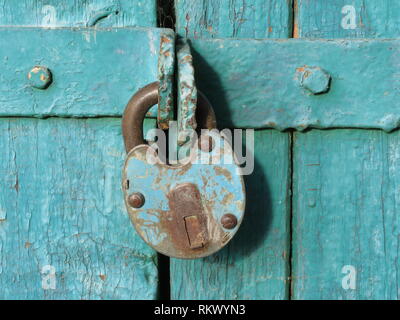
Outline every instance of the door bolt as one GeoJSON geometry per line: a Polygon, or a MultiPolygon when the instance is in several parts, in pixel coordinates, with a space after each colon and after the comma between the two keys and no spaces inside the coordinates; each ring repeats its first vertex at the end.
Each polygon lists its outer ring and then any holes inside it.
{"type": "Polygon", "coordinates": [[[221,219],[221,223],[223,227],[223,228],[228,229],[234,229],[237,225],[237,219],[235,215],[231,214],[224,214],[221,219]]]}
{"type": "Polygon", "coordinates": [[[28,75],[28,79],[31,87],[33,87],[39,89],[46,89],[48,88],[52,81],[52,74],[50,70],[46,67],[42,66],[35,66],[29,71],[28,75]]]}
{"type": "Polygon", "coordinates": [[[305,89],[314,95],[317,95],[326,93],[329,91],[331,83],[331,76],[325,71],[319,67],[312,67],[305,66],[297,69],[300,74],[299,81],[300,79],[300,85],[305,89]]]}
{"type": "Polygon", "coordinates": [[[128,200],[129,205],[134,208],[140,208],[144,205],[145,199],[143,195],[144,194],[138,193],[140,192],[136,192],[129,195],[128,200]]]}

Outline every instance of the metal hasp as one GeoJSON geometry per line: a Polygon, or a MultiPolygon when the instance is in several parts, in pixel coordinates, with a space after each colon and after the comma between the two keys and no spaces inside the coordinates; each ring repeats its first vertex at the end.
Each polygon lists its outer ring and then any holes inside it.
{"type": "Polygon", "coordinates": [[[243,218],[245,206],[245,189],[240,167],[236,164],[234,153],[230,144],[216,129],[216,124],[214,112],[207,99],[199,93],[196,111],[196,118],[199,128],[211,129],[197,140],[196,134],[190,143],[190,157],[174,164],[165,164],[159,157],[155,148],[145,143],[142,128],[144,117],[148,110],[158,99],[158,83],[153,83],[140,90],[130,100],[125,110],[122,123],[125,147],[128,154],[124,165],[122,186],[127,210],[135,229],[145,242],[159,252],[171,257],[190,259],[208,256],[225,246],[237,231],[243,218]]]}
{"type": "Polygon", "coordinates": [[[400,93],[398,86],[400,59],[400,39],[339,39],[327,40],[293,39],[289,40],[281,39],[196,39],[191,39],[191,45],[198,89],[205,93],[213,105],[224,106],[215,110],[221,126],[233,128],[272,128],[284,131],[291,128],[301,131],[311,128],[325,129],[336,128],[350,128],[381,129],[389,132],[400,127],[400,118],[399,109],[400,93]]]}

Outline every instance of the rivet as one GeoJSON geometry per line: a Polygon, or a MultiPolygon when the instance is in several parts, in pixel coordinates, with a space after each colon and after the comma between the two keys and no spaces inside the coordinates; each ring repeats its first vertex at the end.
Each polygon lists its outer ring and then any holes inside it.
{"type": "Polygon", "coordinates": [[[201,135],[199,139],[198,144],[199,148],[204,152],[211,152],[213,149],[214,148],[213,139],[211,136],[207,135],[201,135]]]}
{"type": "Polygon", "coordinates": [[[222,216],[221,221],[222,226],[226,229],[232,229],[236,227],[237,225],[237,219],[235,215],[231,214],[226,214],[222,216]]]}
{"type": "Polygon", "coordinates": [[[50,70],[46,67],[42,66],[35,66],[29,71],[28,76],[28,80],[31,86],[38,89],[47,89],[52,82],[52,74],[50,70]]]}
{"type": "Polygon", "coordinates": [[[138,192],[136,192],[131,194],[130,194],[128,198],[128,203],[131,207],[136,208],[140,208],[144,205],[145,201],[144,195],[138,192]]]}
{"type": "Polygon", "coordinates": [[[322,94],[328,92],[330,88],[331,80],[331,76],[327,72],[323,70],[319,67],[304,67],[297,69],[301,71],[300,72],[300,85],[314,95],[322,94]]]}

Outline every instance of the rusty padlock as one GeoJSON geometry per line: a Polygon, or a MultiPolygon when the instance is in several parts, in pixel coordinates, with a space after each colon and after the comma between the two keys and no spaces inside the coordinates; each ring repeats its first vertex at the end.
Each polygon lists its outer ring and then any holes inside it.
{"type": "MultiPolygon", "coordinates": [[[[146,243],[162,254],[172,257],[190,259],[208,256],[225,246],[238,230],[243,217],[245,206],[245,190],[244,183],[231,146],[217,130],[210,130],[206,136],[200,136],[198,142],[191,145],[192,156],[191,161],[176,165],[170,165],[158,160],[157,152],[144,141],[142,128],[145,115],[151,106],[158,102],[158,83],[153,83],[140,90],[131,98],[124,112],[122,123],[123,135],[127,156],[123,171],[123,188],[125,204],[131,220],[136,230],[146,243]]],[[[215,129],[216,123],[214,111],[205,97],[200,93],[195,117],[200,128],[215,129]]]]}

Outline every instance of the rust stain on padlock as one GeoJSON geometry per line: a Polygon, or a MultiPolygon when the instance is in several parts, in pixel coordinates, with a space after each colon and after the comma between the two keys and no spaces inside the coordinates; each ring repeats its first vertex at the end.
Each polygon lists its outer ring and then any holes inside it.
{"type": "Polygon", "coordinates": [[[207,244],[208,235],[207,230],[207,217],[202,206],[200,193],[196,185],[189,183],[185,183],[179,185],[172,190],[167,196],[169,200],[169,209],[170,207],[169,217],[173,219],[170,222],[170,234],[174,243],[180,250],[184,251],[204,248],[207,244]]]}
{"type": "Polygon", "coordinates": [[[199,218],[198,216],[189,216],[184,218],[186,231],[188,237],[189,243],[189,245],[191,249],[195,249],[202,248],[206,243],[205,234],[199,218]]]}
{"type": "MultiPolygon", "coordinates": [[[[124,188],[125,200],[130,217],[136,229],[143,239],[158,251],[173,257],[190,259],[206,256],[222,248],[234,235],[242,219],[245,204],[243,179],[235,173],[237,168],[234,164],[227,166],[223,164],[217,165],[196,165],[192,163],[187,163],[183,165],[171,166],[157,161],[154,165],[146,162],[146,155],[152,154],[150,145],[142,145],[134,148],[129,154],[124,172],[123,181],[130,180],[129,189],[124,188]],[[142,207],[130,205],[130,196],[137,194],[141,193],[146,200],[142,207]],[[235,223],[228,226],[225,220],[221,220],[222,216],[231,213],[235,214],[235,223]]],[[[221,144],[217,150],[213,150],[211,154],[218,158],[225,156],[223,151],[225,147],[221,144]]],[[[215,133],[213,138],[218,139],[219,134],[215,133]]],[[[202,155],[198,153],[196,157],[202,155]]]]}
{"type": "MultiPolygon", "coordinates": [[[[125,147],[128,153],[123,172],[123,187],[125,203],[131,220],[136,230],[145,242],[161,253],[171,257],[189,259],[205,257],[219,250],[229,242],[236,232],[243,218],[245,205],[245,196],[244,183],[238,166],[235,162],[233,150],[218,132],[210,130],[208,140],[215,142],[212,147],[208,146],[190,152],[192,161],[171,165],[160,160],[156,151],[144,142],[142,129],[144,116],[150,106],[158,101],[157,82],[142,89],[131,98],[124,112],[122,125],[125,147]],[[235,213],[235,223],[221,219],[223,215],[235,213]]],[[[214,112],[206,98],[200,94],[196,111],[196,119],[200,128],[215,129],[216,125],[214,112]]]]}

